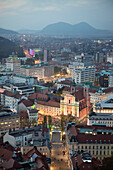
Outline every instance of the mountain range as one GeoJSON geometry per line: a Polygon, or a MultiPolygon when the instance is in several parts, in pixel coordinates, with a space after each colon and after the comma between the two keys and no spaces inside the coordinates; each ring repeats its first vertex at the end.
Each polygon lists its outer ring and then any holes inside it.
{"type": "Polygon", "coordinates": [[[62,35],[77,36],[102,36],[109,35],[113,34],[113,31],[103,30],[97,29],[93,27],[87,23],[83,22],[73,25],[67,23],[59,22],[60,23],[51,24],[47,26],[43,29],[42,29],[40,33],[42,34],[53,35],[62,35]]]}
{"type": "Polygon", "coordinates": [[[18,32],[14,31],[1,28],[0,29],[0,35],[5,34],[18,34],[18,32]]]}
{"type": "Polygon", "coordinates": [[[89,23],[83,22],[73,25],[68,23],[60,22],[59,22],[57,23],[51,24],[46,26],[46,27],[41,30],[21,30],[17,32],[8,30],[0,29],[0,34],[9,34],[7,33],[12,34],[19,34],[17,33],[24,34],[37,34],[53,36],[70,36],[85,37],[89,37],[102,36],[100,37],[105,36],[111,36],[113,35],[113,31],[107,30],[105,30],[97,29],[88,24],[89,23]]]}

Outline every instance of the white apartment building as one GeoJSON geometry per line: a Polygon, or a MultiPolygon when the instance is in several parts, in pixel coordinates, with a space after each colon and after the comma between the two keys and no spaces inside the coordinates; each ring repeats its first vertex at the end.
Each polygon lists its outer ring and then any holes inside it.
{"type": "Polygon", "coordinates": [[[82,66],[82,67],[78,65],[79,66],[74,66],[72,70],[72,81],[73,79],[75,83],[90,82],[94,82],[95,80],[95,66],[82,66]]]}
{"type": "Polygon", "coordinates": [[[54,75],[54,66],[50,65],[42,65],[44,66],[39,65],[31,66],[27,65],[29,66],[22,66],[21,69],[21,74],[24,75],[28,76],[37,77],[40,79],[47,77],[49,77],[54,75]]]}
{"type": "Polygon", "coordinates": [[[87,120],[87,125],[91,125],[92,126],[93,125],[102,124],[108,127],[113,127],[113,113],[95,113],[91,115],[90,114],[87,120]]]}
{"type": "Polygon", "coordinates": [[[13,82],[14,84],[19,83],[24,83],[28,85],[32,85],[36,82],[35,81],[34,77],[32,77],[24,75],[14,74],[12,77],[13,82]]]}
{"type": "Polygon", "coordinates": [[[19,100],[20,100],[21,96],[20,94],[16,94],[6,90],[1,94],[1,105],[4,106],[8,106],[9,107],[11,111],[17,112],[17,108],[19,100]]]}
{"type": "Polygon", "coordinates": [[[20,72],[21,60],[17,58],[19,57],[16,56],[12,56],[6,59],[6,70],[10,70],[11,71],[15,74],[20,74],[20,72]]]}

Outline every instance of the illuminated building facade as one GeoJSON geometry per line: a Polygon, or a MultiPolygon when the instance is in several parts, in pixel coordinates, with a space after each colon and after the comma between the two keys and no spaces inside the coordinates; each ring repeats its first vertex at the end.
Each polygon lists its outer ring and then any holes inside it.
{"type": "Polygon", "coordinates": [[[79,117],[79,102],[77,102],[75,101],[75,97],[74,96],[70,94],[66,94],[64,97],[64,98],[65,99],[60,101],[61,114],[66,115],[71,114],[72,116],[79,117]]]}
{"type": "Polygon", "coordinates": [[[64,100],[61,100],[60,104],[61,114],[67,115],[70,114],[73,116],[74,116],[79,119],[82,119],[87,116],[88,112],[89,113],[92,106],[92,104],[90,102],[90,97],[88,91],[88,89],[87,88],[83,88],[79,90],[76,92],[72,94],[74,95],[69,94],[69,91],[66,95],[65,93],[64,100]]]}
{"type": "Polygon", "coordinates": [[[68,123],[66,133],[66,142],[67,152],[69,156],[72,152],[78,151],[82,151],[83,150],[91,154],[91,156],[100,160],[101,162],[104,158],[109,157],[113,154],[113,131],[111,127],[93,126],[87,126],[83,127],[75,126],[74,122],[72,123],[68,123]]]}
{"type": "Polygon", "coordinates": [[[21,128],[20,127],[20,116],[19,115],[12,112],[8,112],[4,111],[2,112],[0,112],[0,136],[4,135],[4,134],[10,130],[17,129],[21,128]]]}
{"type": "Polygon", "coordinates": [[[59,102],[55,102],[51,100],[47,101],[49,102],[43,101],[37,101],[37,109],[40,111],[38,112],[44,115],[51,115],[52,117],[57,116],[61,115],[60,114],[60,103],[59,102]]]}
{"type": "Polygon", "coordinates": [[[15,74],[20,74],[20,72],[21,60],[17,58],[19,57],[16,56],[10,56],[10,57],[6,59],[6,70],[10,70],[11,71],[15,74]]]}
{"type": "Polygon", "coordinates": [[[52,65],[45,65],[41,66],[40,64],[38,65],[31,66],[27,65],[29,66],[25,65],[21,66],[21,74],[24,75],[34,77],[39,77],[37,78],[41,79],[45,77],[49,77],[54,75],[54,66],[52,65]]]}
{"type": "Polygon", "coordinates": [[[111,98],[100,102],[95,105],[95,112],[98,113],[113,113],[113,98],[111,98]]]}
{"type": "Polygon", "coordinates": [[[1,95],[1,105],[3,106],[7,106],[11,109],[9,110],[16,112],[17,110],[18,103],[21,97],[21,96],[22,95],[13,93],[10,91],[5,90],[1,95]]]}

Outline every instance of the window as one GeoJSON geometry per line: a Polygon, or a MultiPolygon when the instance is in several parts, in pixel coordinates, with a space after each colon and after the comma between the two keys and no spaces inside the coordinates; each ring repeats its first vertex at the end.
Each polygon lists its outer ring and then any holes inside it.
{"type": "Polygon", "coordinates": [[[98,149],[98,146],[96,146],[96,149],[98,149]]]}
{"type": "Polygon", "coordinates": [[[95,146],[93,146],[93,149],[95,149],[95,146]]]}
{"type": "Polygon", "coordinates": [[[91,149],[91,146],[89,146],[89,149],[91,149]]]}
{"type": "Polygon", "coordinates": [[[100,149],[102,149],[102,146],[100,146],[100,149]]]}
{"type": "Polygon", "coordinates": [[[85,146],[85,149],[87,149],[87,146],[85,146]]]}
{"type": "Polygon", "coordinates": [[[96,151],[96,155],[98,155],[98,151],[96,151]]]}

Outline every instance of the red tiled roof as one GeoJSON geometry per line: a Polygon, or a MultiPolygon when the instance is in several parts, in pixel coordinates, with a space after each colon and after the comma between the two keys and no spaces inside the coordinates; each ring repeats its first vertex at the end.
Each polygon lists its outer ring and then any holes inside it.
{"type": "Polygon", "coordinates": [[[74,127],[76,126],[71,126],[73,127],[69,128],[69,132],[70,130],[69,134],[74,134],[75,136],[79,133],[77,133],[77,128],[74,127]]]}
{"type": "Polygon", "coordinates": [[[19,99],[23,96],[22,95],[13,93],[10,91],[5,90],[3,93],[3,94],[7,96],[12,97],[19,99]]]}
{"type": "Polygon", "coordinates": [[[73,83],[73,82],[68,80],[65,80],[60,82],[56,83],[58,84],[63,84],[72,85],[73,83]]]}
{"type": "Polygon", "coordinates": [[[37,99],[48,100],[48,96],[45,94],[39,93],[35,93],[31,95],[27,98],[32,99],[37,99]]]}
{"type": "Polygon", "coordinates": [[[110,135],[106,134],[108,135],[99,134],[95,135],[87,134],[83,134],[81,133],[80,135],[80,133],[76,136],[78,143],[87,143],[87,139],[88,141],[88,143],[96,143],[95,141],[96,139],[97,143],[101,143],[100,142],[100,139],[103,144],[104,142],[104,141],[109,144],[109,140],[111,144],[112,142],[113,144],[113,135],[110,135]]]}
{"type": "Polygon", "coordinates": [[[31,158],[34,153],[35,153],[40,157],[44,156],[36,149],[34,148],[32,149],[26,154],[27,158],[28,156],[30,160],[30,156],[31,158]]]}
{"type": "Polygon", "coordinates": [[[13,159],[12,158],[6,162],[1,163],[0,166],[1,167],[7,169],[15,169],[22,168],[22,166],[17,162],[13,159]]]}
{"type": "Polygon", "coordinates": [[[20,110],[19,113],[20,117],[26,119],[24,118],[28,118],[28,115],[27,111],[20,110]]]}
{"type": "Polygon", "coordinates": [[[16,149],[7,142],[3,143],[0,145],[0,148],[3,148],[13,152],[13,151],[16,149]]]}
{"type": "Polygon", "coordinates": [[[84,98],[83,94],[83,90],[78,90],[78,91],[74,93],[75,99],[77,101],[79,101],[83,99],[84,98]]]}
{"type": "Polygon", "coordinates": [[[27,107],[34,105],[33,104],[33,102],[29,100],[23,99],[18,103],[22,103],[27,107]]]}
{"type": "Polygon", "coordinates": [[[48,102],[42,101],[37,101],[37,104],[46,105],[47,106],[56,107],[60,108],[60,103],[58,102],[52,101],[54,100],[49,100],[48,102]]]}
{"type": "Polygon", "coordinates": [[[46,160],[46,156],[44,156],[35,148],[34,148],[30,150],[27,154],[23,155],[23,158],[28,161],[32,156],[35,152],[36,153],[38,157],[36,157],[35,161],[37,164],[40,170],[49,170],[49,167],[46,160]]]}
{"type": "Polygon", "coordinates": [[[13,152],[3,148],[0,148],[0,157],[5,160],[8,160],[12,158],[13,152]]]}
{"type": "Polygon", "coordinates": [[[113,87],[103,90],[105,93],[108,93],[113,91],[113,87]]]}
{"type": "Polygon", "coordinates": [[[81,170],[81,169],[88,170],[88,169],[93,170],[93,166],[96,167],[94,166],[99,167],[97,166],[101,165],[101,163],[98,159],[92,158],[92,162],[83,162],[82,157],[80,154],[76,156],[71,158],[72,160],[73,168],[77,167],[76,166],[76,161],[77,163],[77,165],[80,169],[81,170]],[[87,167],[91,166],[90,167],[90,168],[87,167]]]}
{"type": "Polygon", "coordinates": [[[89,87],[89,92],[94,93],[96,93],[97,90],[93,89],[90,89],[89,87]]]}

